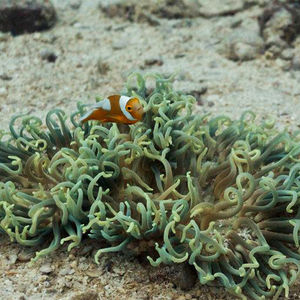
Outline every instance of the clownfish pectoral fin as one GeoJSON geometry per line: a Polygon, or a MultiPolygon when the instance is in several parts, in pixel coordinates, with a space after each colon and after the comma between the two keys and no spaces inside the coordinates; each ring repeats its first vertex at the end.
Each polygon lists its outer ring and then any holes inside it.
{"type": "Polygon", "coordinates": [[[87,112],[82,116],[81,115],[80,122],[83,123],[90,120],[97,120],[102,121],[101,115],[100,117],[99,114],[99,110],[95,109],[91,110],[87,112]]]}
{"type": "Polygon", "coordinates": [[[106,116],[109,121],[110,119],[110,122],[122,123],[126,123],[123,116],[115,114],[109,114],[106,116]]]}
{"type": "Polygon", "coordinates": [[[83,123],[89,120],[89,117],[92,115],[93,111],[88,111],[88,112],[81,116],[79,120],[80,123],[83,123]]]}
{"type": "Polygon", "coordinates": [[[108,114],[102,115],[98,108],[93,110],[89,111],[80,118],[80,122],[82,123],[86,122],[90,120],[96,120],[104,123],[105,122],[112,122],[123,123],[124,121],[122,117],[118,115],[114,114],[108,114]]]}

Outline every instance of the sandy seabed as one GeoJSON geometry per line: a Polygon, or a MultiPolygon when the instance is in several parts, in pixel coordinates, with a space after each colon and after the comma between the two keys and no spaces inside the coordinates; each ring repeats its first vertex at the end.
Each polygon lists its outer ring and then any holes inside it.
{"type": "MultiPolygon", "coordinates": [[[[121,91],[128,74],[133,71],[156,72],[168,75],[177,73],[174,84],[177,89],[192,93],[198,97],[199,106],[194,108],[196,113],[226,114],[233,118],[238,118],[246,110],[253,110],[258,116],[258,120],[273,118],[279,128],[300,129],[300,72],[286,67],[286,61],[280,58],[271,58],[265,54],[258,55],[256,59],[248,61],[232,61],[220,54],[219,47],[223,42],[224,37],[234,31],[240,21],[249,20],[253,23],[263,8],[257,4],[229,16],[209,18],[195,18],[185,22],[181,19],[161,19],[158,26],[142,23],[129,22],[123,17],[110,18],[101,12],[96,1],[89,0],[83,1],[80,7],[74,9],[74,1],[61,1],[54,1],[58,16],[58,21],[55,27],[45,32],[21,35],[16,37],[7,36],[0,41],[0,75],[5,74],[0,81],[0,109],[1,129],[7,130],[11,115],[18,113],[29,113],[44,118],[48,110],[57,107],[69,112],[74,110],[78,101],[93,103],[96,96],[104,96],[121,91]],[[54,53],[57,57],[55,64],[42,59],[43,53],[54,53]]],[[[197,285],[190,291],[182,291],[169,278],[170,271],[166,267],[152,268],[148,263],[126,258],[121,254],[109,254],[101,256],[100,265],[94,263],[92,255],[98,241],[86,242],[79,249],[75,249],[68,253],[65,247],[33,264],[28,263],[36,249],[25,249],[0,237],[0,299],[133,299],[233,299],[222,289],[197,285]]],[[[290,299],[299,299],[299,283],[290,292],[290,299]]]]}

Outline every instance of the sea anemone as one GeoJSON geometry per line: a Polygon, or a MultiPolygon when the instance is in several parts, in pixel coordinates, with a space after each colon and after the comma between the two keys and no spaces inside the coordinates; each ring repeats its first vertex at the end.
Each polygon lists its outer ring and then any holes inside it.
{"type": "Polygon", "coordinates": [[[98,250],[95,257],[96,263],[101,253],[122,251],[146,256],[152,265],[187,263],[194,267],[201,284],[212,284],[223,286],[230,292],[242,298],[262,299],[271,297],[288,296],[289,288],[296,280],[300,269],[299,239],[300,219],[300,148],[299,137],[285,132],[277,133],[271,122],[255,123],[255,115],[250,112],[244,113],[239,120],[233,121],[225,116],[211,117],[194,112],[195,98],[173,90],[170,81],[158,75],[148,75],[132,74],[129,79],[124,94],[139,97],[144,105],[145,115],[143,121],[133,125],[101,124],[95,121],[82,125],[78,123],[78,118],[85,113],[85,105],[79,103],[77,112],[73,113],[68,122],[65,112],[60,109],[54,109],[47,114],[45,127],[39,118],[25,115],[13,117],[10,124],[10,134],[2,132],[0,146],[0,232],[8,235],[11,240],[26,246],[44,245],[51,235],[52,240],[49,246],[36,253],[36,259],[55,250],[63,243],[69,243],[68,249],[79,246],[84,237],[106,241],[107,247],[98,250]],[[148,80],[156,82],[151,93],[147,87],[148,80]]]}

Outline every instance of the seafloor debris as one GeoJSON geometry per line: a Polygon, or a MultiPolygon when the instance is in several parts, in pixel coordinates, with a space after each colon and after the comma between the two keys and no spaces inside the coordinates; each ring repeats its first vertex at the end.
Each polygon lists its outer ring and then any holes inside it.
{"type": "Polygon", "coordinates": [[[49,246],[36,253],[36,259],[56,250],[61,244],[68,243],[69,250],[80,245],[83,237],[105,241],[108,247],[99,249],[95,257],[97,263],[101,253],[121,251],[147,257],[152,265],[188,263],[195,269],[201,284],[212,284],[224,286],[228,291],[244,299],[253,298],[288,296],[290,287],[298,277],[300,265],[299,242],[300,216],[300,147],[299,136],[276,132],[273,128],[274,123],[268,121],[256,126],[253,113],[247,112],[236,122],[225,116],[211,117],[194,113],[195,98],[174,91],[169,81],[157,75],[142,76],[135,74],[130,77],[125,94],[138,96],[144,100],[145,116],[143,121],[130,126],[92,122],[81,127],[76,120],[85,112],[85,105],[79,103],[78,111],[72,114],[69,121],[63,110],[55,109],[48,113],[45,127],[39,118],[26,115],[13,117],[10,126],[10,133],[1,132],[0,157],[0,232],[9,236],[11,240],[27,246],[43,245],[51,239],[49,246]],[[149,96],[146,87],[148,79],[156,81],[155,89],[149,96]]]}
{"type": "Polygon", "coordinates": [[[31,0],[27,1],[19,0],[15,1],[7,0],[0,0],[0,31],[10,32],[14,35],[33,32],[47,29],[53,26],[56,20],[56,13],[54,8],[50,1],[40,0],[31,0]]]}
{"type": "Polygon", "coordinates": [[[268,6],[267,5],[259,19],[260,27],[261,34],[265,41],[266,49],[267,49],[276,55],[278,55],[286,48],[291,46],[297,37],[300,33],[300,4],[296,1],[275,1],[270,2],[268,6]]]}
{"type": "MultiPolygon", "coordinates": [[[[177,0],[149,1],[143,0],[138,2],[130,0],[115,0],[111,1],[104,1],[99,4],[101,10],[109,17],[119,17],[124,18],[131,21],[145,21],[151,24],[151,20],[155,20],[155,16],[168,19],[179,18],[194,17],[198,16],[198,9],[199,5],[195,2],[191,1],[177,0]],[[152,16],[150,20],[148,16],[152,16]]],[[[160,23],[156,21],[156,24],[151,25],[157,25],[160,23]]]]}
{"type": "Polygon", "coordinates": [[[223,55],[227,58],[236,61],[244,61],[251,60],[256,58],[263,53],[264,47],[264,42],[262,38],[253,30],[248,30],[244,28],[236,29],[226,36],[218,48],[218,52],[223,55]]]}
{"type": "Polygon", "coordinates": [[[159,20],[156,18],[172,19],[191,18],[200,17],[209,18],[221,16],[230,16],[242,11],[250,6],[251,6],[257,3],[255,1],[247,0],[203,0],[199,1],[191,0],[162,0],[158,1],[152,0],[142,0],[138,1],[130,0],[108,0],[100,2],[99,6],[106,16],[111,18],[114,17],[124,18],[127,20],[138,22],[147,22],[153,25],[159,25],[159,20]]]}

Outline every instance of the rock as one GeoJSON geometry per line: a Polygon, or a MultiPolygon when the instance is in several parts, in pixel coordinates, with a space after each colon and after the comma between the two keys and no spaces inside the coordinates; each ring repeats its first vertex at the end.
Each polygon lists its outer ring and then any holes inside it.
{"type": "Polygon", "coordinates": [[[75,35],[75,38],[78,40],[82,40],[83,38],[83,36],[81,32],[77,32],[75,35]]]}
{"type": "MultiPolygon", "coordinates": [[[[292,2],[289,3],[285,2],[273,1],[268,5],[267,5],[259,19],[260,30],[261,34],[265,41],[266,49],[272,51],[272,47],[276,45],[275,50],[279,48],[280,52],[284,49],[291,46],[293,42],[300,33],[300,5],[292,2]]],[[[275,54],[275,58],[279,55],[278,50],[275,54]]]]}
{"type": "Polygon", "coordinates": [[[232,15],[243,10],[244,8],[244,0],[201,0],[201,6],[199,12],[202,17],[206,17],[211,18],[209,17],[221,16],[232,15]]]}
{"type": "Polygon", "coordinates": [[[53,6],[49,0],[27,0],[29,1],[19,0],[12,1],[10,0],[1,0],[0,5],[0,31],[6,32],[10,32],[14,35],[25,33],[29,33],[43,30],[48,29],[53,26],[56,20],[56,14],[55,10],[53,6]]]}
{"type": "Polygon", "coordinates": [[[263,25],[265,25],[262,29],[262,34],[268,46],[276,43],[277,42],[281,42],[281,46],[285,44],[284,41],[287,42],[292,38],[290,37],[285,37],[285,29],[292,25],[292,16],[289,11],[283,8],[281,8],[274,12],[270,19],[263,25]]]}
{"type": "Polygon", "coordinates": [[[257,57],[257,56],[260,52],[261,51],[257,51],[256,47],[254,47],[251,45],[244,43],[241,42],[240,44],[239,42],[234,45],[232,50],[236,59],[242,61],[246,61],[251,60],[257,57]]]}
{"type": "Polygon", "coordinates": [[[212,106],[216,103],[220,102],[220,100],[221,96],[217,94],[209,94],[211,95],[207,95],[204,100],[206,104],[207,102],[208,106],[212,106]],[[212,103],[214,104],[211,104],[212,103]]]}
{"type": "Polygon", "coordinates": [[[218,53],[224,56],[229,59],[234,61],[239,60],[244,61],[254,59],[262,53],[264,48],[264,44],[263,40],[259,35],[259,34],[254,31],[242,28],[232,31],[224,40],[217,49],[218,53]]]}
{"type": "Polygon", "coordinates": [[[284,60],[278,57],[278,58],[275,59],[275,61],[276,65],[282,69],[282,70],[286,71],[290,70],[291,66],[291,62],[287,60],[284,60]]]}
{"type": "MultiPolygon", "coordinates": [[[[0,32],[0,42],[3,42],[8,41],[8,40],[10,36],[11,35],[6,33],[0,32]]],[[[0,18],[1,20],[1,15],[0,18]]]]}
{"type": "Polygon", "coordinates": [[[285,60],[292,60],[294,55],[294,53],[293,49],[289,48],[285,49],[281,52],[280,57],[285,60]]]}
{"type": "Polygon", "coordinates": [[[208,101],[207,103],[208,107],[212,107],[216,104],[212,101],[208,101]]]}
{"type": "Polygon", "coordinates": [[[93,271],[86,271],[85,273],[88,277],[95,278],[99,278],[103,273],[98,272],[100,271],[95,271],[91,270],[93,271]]]}
{"type": "Polygon", "coordinates": [[[203,105],[203,100],[202,102],[201,96],[206,93],[207,89],[207,85],[200,83],[193,82],[189,80],[183,80],[179,81],[175,81],[174,84],[175,89],[182,93],[187,95],[191,95],[196,98],[196,100],[198,105],[203,105]]]}
{"type": "Polygon", "coordinates": [[[31,37],[32,37],[33,40],[37,41],[41,41],[41,36],[42,36],[40,32],[37,32],[33,33],[31,37]]]}
{"type": "Polygon", "coordinates": [[[147,12],[148,11],[142,11],[138,17],[137,20],[137,22],[146,23],[153,26],[157,26],[161,25],[160,19],[156,17],[156,16],[152,14],[147,12]]]}
{"type": "Polygon", "coordinates": [[[64,268],[59,271],[59,275],[63,276],[68,275],[74,274],[75,272],[75,270],[70,267],[65,267],[67,268],[64,268]]]}
{"type": "Polygon", "coordinates": [[[293,70],[300,71],[300,53],[297,53],[293,58],[291,67],[292,67],[293,70]]]}
{"type": "Polygon", "coordinates": [[[44,34],[40,37],[40,41],[44,43],[50,44],[54,44],[58,37],[58,36],[55,35],[51,33],[46,33],[48,34],[44,34]]]}
{"type": "Polygon", "coordinates": [[[71,0],[69,5],[70,5],[71,8],[75,10],[76,10],[80,8],[82,3],[81,0],[71,0]]]}
{"type": "Polygon", "coordinates": [[[57,57],[57,56],[54,52],[54,51],[47,49],[45,49],[40,52],[40,57],[41,55],[42,60],[48,60],[46,61],[54,63],[56,61],[57,57]]]}
{"type": "MultiPolygon", "coordinates": [[[[152,25],[156,26],[160,24],[159,18],[169,19],[192,18],[208,15],[209,17],[214,16],[214,12],[210,15],[210,12],[204,11],[210,7],[209,2],[212,0],[207,0],[204,5],[198,3],[198,1],[184,0],[164,0],[156,1],[142,0],[138,1],[132,0],[108,0],[100,2],[99,7],[106,16],[110,18],[116,17],[125,19],[134,22],[146,22],[152,25]]],[[[236,9],[238,6],[238,11],[243,5],[236,6],[235,1],[243,3],[243,0],[226,0],[224,1],[230,3],[233,8],[229,6],[229,12],[236,9]]],[[[223,7],[222,4],[224,0],[215,0],[218,5],[223,7]]],[[[219,10],[215,13],[218,14],[219,10]]]]}
{"type": "Polygon", "coordinates": [[[99,3],[99,7],[102,12],[108,17],[111,18],[120,16],[119,15],[119,13],[121,13],[125,11],[125,1],[119,0],[105,0],[107,1],[102,1],[99,3]]]}
{"type": "Polygon", "coordinates": [[[197,280],[197,276],[196,272],[194,268],[188,264],[176,264],[170,267],[170,279],[176,286],[185,291],[192,289],[195,284],[197,280]]]}
{"type": "Polygon", "coordinates": [[[15,264],[17,260],[17,254],[13,253],[9,255],[8,259],[8,263],[11,265],[15,264]]]}
{"type": "Polygon", "coordinates": [[[171,26],[174,28],[190,28],[193,24],[193,20],[191,19],[182,19],[177,21],[171,26]]]}
{"type": "Polygon", "coordinates": [[[73,23],[73,27],[78,29],[82,29],[83,27],[83,25],[79,22],[76,21],[73,23]]]}
{"type": "Polygon", "coordinates": [[[46,282],[45,280],[43,284],[45,288],[47,288],[51,287],[51,282],[46,280],[46,282]]]}
{"type": "Polygon", "coordinates": [[[199,17],[200,15],[200,7],[201,7],[198,2],[199,1],[181,0],[163,0],[158,2],[159,3],[158,5],[154,2],[150,8],[152,14],[156,15],[159,17],[169,19],[192,18],[199,17]]]}
{"type": "Polygon", "coordinates": [[[1,73],[3,74],[0,74],[0,79],[5,81],[9,81],[12,80],[12,77],[5,73],[1,73]]]}
{"type": "Polygon", "coordinates": [[[97,66],[97,71],[102,75],[108,74],[107,73],[110,69],[110,67],[108,63],[106,62],[101,58],[100,57],[97,61],[96,68],[97,66]]]}
{"type": "Polygon", "coordinates": [[[6,96],[7,95],[7,91],[6,87],[0,87],[0,98],[2,96],[6,96]]]}
{"type": "Polygon", "coordinates": [[[119,41],[115,41],[112,46],[113,49],[115,50],[119,50],[123,49],[127,47],[127,43],[123,40],[117,40],[119,41]]]}
{"type": "Polygon", "coordinates": [[[80,263],[78,267],[79,270],[83,271],[87,271],[89,268],[89,264],[85,263],[80,263]]]}
{"type": "Polygon", "coordinates": [[[90,254],[93,250],[94,249],[93,245],[88,244],[83,247],[79,249],[79,256],[80,254],[82,260],[83,257],[81,256],[89,255],[90,255],[90,254]]]}
{"type": "Polygon", "coordinates": [[[278,45],[275,44],[269,47],[267,50],[269,53],[270,54],[272,54],[272,58],[276,58],[276,57],[280,56],[283,51],[283,48],[287,47],[284,45],[279,46],[279,43],[276,44],[278,45]]]}
{"type": "Polygon", "coordinates": [[[99,298],[97,292],[93,291],[85,291],[87,292],[79,293],[71,297],[70,300],[98,300],[99,298]]]}
{"type": "Polygon", "coordinates": [[[18,255],[18,260],[22,262],[26,262],[31,260],[35,255],[35,251],[31,250],[33,249],[28,248],[24,248],[18,255]]]}
{"type": "Polygon", "coordinates": [[[39,270],[40,272],[44,274],[48,274],[52,272],[53,271],[51,265],[49,263],[45,263],[47,264],[42,265],[39,270]]]}
{"type": "Polygon", "coordinates": [[[145,65],[146,66],[151,66],[155,65],[159,66],[163,65],[163,61],[162,58],[158,57],[152,57],[145,59],[144,63],[145,65]]]}
{"type": "Polygon", "coordinates": [[[201,96],[206,93],[207,89],[207,87],[205,86],[200,86],[202,87],[198,87],[200,88],[196,90],[192,90],[188,93],[193,96],[194,96],[196,100],[198,105],[202,105],[204,104],[202,99],[201,96]]]}
{"type": "Polygon", "coordinates": [[[293,44],[297,51],[299,51],[300,49],[300,34],[295,40],[293,44]]]}
{"type": "Polygon", "coordinates": [[[177,59],[185,57],[187,55],[184,53],[178,53],[174,55],[174,58],[177,59]]]}

